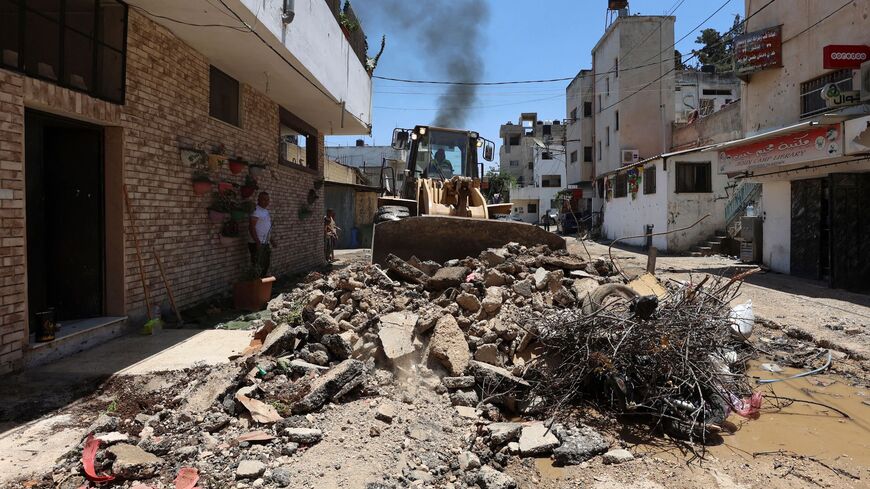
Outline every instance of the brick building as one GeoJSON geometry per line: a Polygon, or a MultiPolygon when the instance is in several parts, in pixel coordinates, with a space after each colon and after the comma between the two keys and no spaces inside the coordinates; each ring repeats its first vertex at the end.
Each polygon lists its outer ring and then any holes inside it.
{"type": "MultiPolygon", "coordinates": [[[[273,274],[302,271],[322,262],[322,197],[308,204],[309,192],[322,193],[324,135],[369,133],[371,82],[361,59],[337,21],[336,1],[297,0],[295,18],[282,11],[284,1],[221,1],[222,9],[207,1],[51,2],[56,8],[33,10],[22,1],[0,0],[0,224],[0,373],[32,363],[86,330],[92,343],[97,329],[110,335],[147,316],[133,233],[137,233],[144,263],[145,282],[154,304],[166,303],[166,294],[154,254],[158,253],[180,308],[225,291],[242,277],[248,257],[244,238],[228,244],[220,239],[221,225],[210,222],[207,210],[213,197],[193,193],[192,168],[179,157],[183,147],[213,152],[221,145],[226,154],[267,166],[257,184],[272,195],[273,232],[278,242],[271,261],[273,274]],[[35,313],[52,306],[64,325],[55,344],[35,344],[32,336],[35,313]],[[289,137],[306,149],[303,165],[282,158],[289,137]],[[124,208],[124,187],[128,191],[134,222],[124,208]]],[[[241,183],[246,173],[233,175],[225,164],[210,176],[216,182],[241,183]]]]}

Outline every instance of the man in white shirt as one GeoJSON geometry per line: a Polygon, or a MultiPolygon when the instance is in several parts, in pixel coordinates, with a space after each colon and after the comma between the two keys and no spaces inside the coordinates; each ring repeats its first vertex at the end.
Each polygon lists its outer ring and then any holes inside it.
{"type": "Polygon", "coordinates": [[[274,244],[274,239],[271,234],[272,226],[272,222],[270,213],[267,208],[270,202],[270,198],[268,193],[264,191],[258,194],[257,205],[255,209],[250,215],[249,232],[251,239],[249,243],[249,248],[251,255],[251,262],[258,270],[260,277],[268,276],[268,271],[270,266],[271,254],[271,248],[274,244]]]}

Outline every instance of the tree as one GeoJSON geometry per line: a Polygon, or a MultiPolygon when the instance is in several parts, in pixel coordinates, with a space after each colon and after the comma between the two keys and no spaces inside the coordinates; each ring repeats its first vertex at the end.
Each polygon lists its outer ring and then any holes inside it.
{"type": "Polygon", "coordinates": [[[487,172],[485,177],[488,181],[488,188],[486,194],[488,200],[491,200],[495,194],[501,194],[501,202],[509,202],[509,191],[511,187],[516,185],[517,181],[516,177],[512,174],[491,169],[487,172]]]}
{"type": "Polygon", "coordinates": [[[675,71],[686,71],[693,70],[693,67],[684,63],[682,53],[678,50],[674,50],[675,66],[675,71]]]}
{"type": "Polygon", "coordinates": [[[716,71],[720,73],[729,73],[733,71],[734,38],[741,33],[741,24],[740,16],[736,15],[730,30],[724,34],[719,33],[716,29],[712,28],[703,29],[695,41],[698,44],[704,45],[701,49],[692,51],[697,57],[700,65],[712,65],[716,67],[716,71]]]}

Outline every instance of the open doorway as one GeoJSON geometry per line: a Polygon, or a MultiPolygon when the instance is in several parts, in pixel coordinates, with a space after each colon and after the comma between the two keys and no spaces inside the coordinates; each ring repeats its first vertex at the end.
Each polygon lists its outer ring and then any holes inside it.
{"type": "Polygon", "coordinates": [[[63,321],[99,317],[105,314],[105,207],[104,132],[101,127],[28,110],[25,119],[28,309],[30,329],[34,331],[36,314],[54,308],[57,321],[63,321]]]}

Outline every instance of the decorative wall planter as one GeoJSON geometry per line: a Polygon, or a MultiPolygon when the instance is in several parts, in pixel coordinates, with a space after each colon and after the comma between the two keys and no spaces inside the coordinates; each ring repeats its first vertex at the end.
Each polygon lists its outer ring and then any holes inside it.
{"type": "Polygon", "coordinates": [[[227,158],[226,156],[219,154],[208,154],[208,167],[211,172],[215,172],[219,170],[222,165],[226,162],[227,158]]]}
{"type": "Polygon", "coordinates": [[[272,286],[276,279],[272,276],[258,279],[234,283],[233,294],[234,305],[236,309],[250,311],[258,311],[264,308],[271,297],[272,286]]]}
{"type": "Polygon", "coordinates": [[[234,192],[234,186],[232,183],[226,182],[220,182],[218,185],[218,191],[222,193],[225,192],[234,192]]]}
{"type": "Polygon", "coordinates": [[[247,165],[247,163],[241,160],[233,159],[228,159],[228,163],[231,174],[239,174],[244,170],[247,165]]]}
{"type": "Polygon", "coordinates": [[[180,158],[183,165],[187,165],[192,168],[201,168],[205,166],[206,154],[202,151],[191,149],[180,149],[180,158]]]}
{"type": "Polygon", "coordinates": [[[196,195],[201,195],[211,192],[213,183],[208,180],[194,180],[193,183],[193,189],[196,195]]]}
{"type": "Polygon", "coordinates": [[[262,177],[266,170],[265,166],[261,165],[249,165],[248,170],[249,168],[249,174],[255,179],[262,177]]]}
{"type": "Polygon", "coordinates": [[[231,216],[227,213],[212,209],[209,209],[209,219],[214,223],[218,224],[222,223],[228,219],[231,216]]]}

